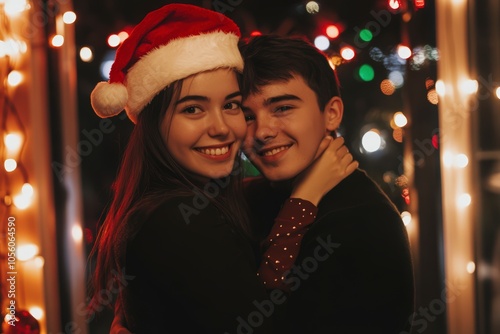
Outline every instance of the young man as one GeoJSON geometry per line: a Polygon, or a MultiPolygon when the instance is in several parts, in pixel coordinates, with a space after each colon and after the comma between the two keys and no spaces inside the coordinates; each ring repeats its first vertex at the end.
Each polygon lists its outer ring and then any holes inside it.
{"type": "MultiPolygon", "coordinates": [[[[259,231],[265,242],[266,248],[259,273],[274,297],[273,317],[275,317],[276,333],[399,333],[410,328],[414,294],[412,265],[406,229],[395,206],[374,182],[363,171],[357,170],[328,192],[318,191],[317,200],[303,202],[308,212],[317,204],[316,218],[308,227],[298,226],[287,227],[274,220],[286,199],[292,197],[291,188],[314,164],[318,148],[326,133],[334,133],[342,121],[343,105],[339,93],[336,77],[325,56],[310,44],[302,40],[272,36],[258,36],[240,46],[245,64],[242,83],[243,105],[248,126],[247,136],[244,145],[245,153],[264,176],[247,182],[247,198],[256,223],[266,222],[259,231]],[[279,295],[278,289],[287,291],[287,295],[279,295]],[[285,228],[288,233],[279,233],[285,228]],[[293,260],[282,262],[289,257],[293,260]]],[[[318,178],[318,189],[323,185],[318,178]]]]}

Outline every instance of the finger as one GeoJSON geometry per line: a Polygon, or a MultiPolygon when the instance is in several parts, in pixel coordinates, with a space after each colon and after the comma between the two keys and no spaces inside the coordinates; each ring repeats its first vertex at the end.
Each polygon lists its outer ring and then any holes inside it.
{"type": "Polygon", "coordinates": [[[338,138],[334,138],[330,146],[331,149],[335,151],[342,147],[344,145],[345,141],[343,137],[336,137],[338,138]]]}
{"type": "Polygon", "coordinates": [[[318,148],[314,159],[316,159],[323,154],[326,149],[331,145],[332,140],[334,140],[333,137],[329,136],[327,136],[323,138],[318,148]]]}
{"type": "Polygon", "coordinates": [[[349,169],[347,168],[355,170],[359,165],[359,164],[350,153],[348,153],[340,160],[341,166],[345,166],[345,170],[349,169]],[[354,163],[354,167],[352,166],[354,163]]]}
{"type": "Polygon", "coordinates": [[[341,163],[346,166],[351,163],[351,162],[355,160],[354,159],[351,153],[347,152],[341,159],[341,163]]]}
{"type": "Polygon", "coordinates": [[[340,157],[338,158],[342,158],[346,155],[349,154],[349,149],[344,145],[342,146],[337,150],[337,155],[340,157]]]}
{"type": "Polygon", "coordinates": [[[353,173],[359,166],[359,162],[354,160],[346,167],[345,171],[346,175],[349,175],[353,173]]]}

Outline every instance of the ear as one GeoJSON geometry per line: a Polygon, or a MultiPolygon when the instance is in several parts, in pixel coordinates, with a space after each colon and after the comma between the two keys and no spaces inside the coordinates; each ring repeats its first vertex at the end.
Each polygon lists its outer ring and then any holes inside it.
{"type": "Polygon", "coordinates": [[[326,104],[323,112],[325,119],[326,130],[328,133],[338,129],[342,120],[344,106],[341,98],[337,96],[333,96],[326,104]]]}

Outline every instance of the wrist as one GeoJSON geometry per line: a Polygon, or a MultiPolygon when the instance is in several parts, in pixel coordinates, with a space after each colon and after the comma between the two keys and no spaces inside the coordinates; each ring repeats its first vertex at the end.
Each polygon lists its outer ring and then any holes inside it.
{"type": "Polygon", "coordinates": [[[318,205],[322,197],[321,195],[316,193],[312,192],[303,191],[299,189],[300,190],[295,190],[291,193],[290,198],[297,198],[309,201],[310,202],[315,206],[319,206],[318,205]]]}

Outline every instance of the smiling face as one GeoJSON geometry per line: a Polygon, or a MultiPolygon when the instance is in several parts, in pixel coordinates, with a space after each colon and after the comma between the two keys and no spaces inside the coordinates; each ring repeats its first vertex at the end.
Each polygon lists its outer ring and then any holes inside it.
{"type": "Polygon", "coordinates": [[[244,116],[241,109],[241,96],[235,72],[229,69],[219,69],[213,71],[203,72],[184,79],[178,98],[172,101],[161,124],[162,137],[169,152],[177,163],[200,179],[220,178],[228,175],[232,170],[234,161],[245,135],[246,127],[244,116]]]}
{"type": "Polygon", "coordinates": [[[285,82],[279,81],[260,87],[259,91],[248,96],[243,103],[248,129],[244,144],[244,152],[265,177],[272,181],[284,181],[294,178],[315,160],[318,148],[322,139],[332,131],[337,129],[341,122],[343,111],[343,105],[340,97],[332,97],[323,110],[319,107],[316,94],[305,82],[300,76],[296,76],[285,82]]]}

